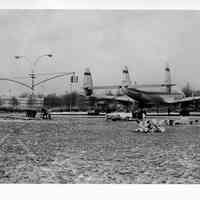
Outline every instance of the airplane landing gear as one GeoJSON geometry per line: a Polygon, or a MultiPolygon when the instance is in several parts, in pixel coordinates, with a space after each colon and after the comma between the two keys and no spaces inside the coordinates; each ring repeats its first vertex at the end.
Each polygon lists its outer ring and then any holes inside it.
{"type": "Polygon", "coordinates": [[[190,115],[190,111],[188,107],[188,104],[184,103],[186,104],[182,104],[181,106],[180,115],[183,116],[189,116],[190,115]]]}
{"type": "Polygon", "coordinates": [[[168,107],[168,117],[170,115],[171,111],[170,107],[168,107]]]}
{"type": "Polygon", "coordinates": [[[182,116],[189,116],[190,114],[189,110],[185,109],[182,109],[179,114],[182,116]]]}

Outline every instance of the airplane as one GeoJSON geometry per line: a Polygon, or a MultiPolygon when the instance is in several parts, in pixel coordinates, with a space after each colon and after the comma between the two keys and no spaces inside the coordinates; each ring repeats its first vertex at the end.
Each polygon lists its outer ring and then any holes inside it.
{"type": "Polygon", "coordinates": [[[185,115],[189,115],[189,111],[187,111],[188,104],[199,101],[200,100],[200,96],[192,97],[185,97],[184,93],[179,89],[176,87],[176,84],[173,84],[171,80],[171,73],[170,68],[168,63],[165,69],[165,78],[164,83],[158,84],[136,84],[138,83],[132,84],[131,82],[129,73],[127,67],[124,67],[123,72],[123,78],[122,83],[121,85],[109,86],[96,86],[94,87],[91,81],[91,75],[89,72],[87,78],[88,84],[84,84],[84,89],[87,95],[91,95],[93,90],[96,89],[106,89],[110,88],[112,89],[121,88],[123,94],[127,96],[138,103],[140,108],[142,109],[148,106],[156,105],[157,106],[161,106],[163,105],[168,107],[168,115],[171,111],[171,109],[170,109],[172,105],[181,105],[181,109],[180,114],[186,113],[185,114],[185,115]]]}
{"type": "MultiPolygon", "coordinates": [[[[134,100],[126,95],[123,94],[123,92],[120,96],[120,92],[121,88],[119,87],[114,86],[110,86],[105,88],[100,86],[101,87],[94,87],[93,85],[93,81],[91,73],[89,68],[86,68],[84,72],[83,87],[85,94],[89,99],[91,101],[105,101],[116,102],[116,101],[121,103],[125,105],[129,105],[134,103],[134,100]],[[96,94],[95,95],[94,90],[97,90],[98,89],[118,89],[119,92],[118,95],[98,94],[96,94]]],[[[124,81],[124,79],[123,78],[122,81],[122,85],[124,81]]],[[[131,85],[131,82],[130,83],[131,85]]]]}

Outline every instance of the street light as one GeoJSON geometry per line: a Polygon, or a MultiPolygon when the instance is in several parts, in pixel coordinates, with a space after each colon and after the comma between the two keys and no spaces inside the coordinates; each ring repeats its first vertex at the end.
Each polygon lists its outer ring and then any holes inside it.
{"type": "Polygon", "coordinates": [[[51,54],[47,54],[47,56],[51,58],[52,57],[54,56],[51,54]]]}
{"type": "Polygon", "coordinates": [[[23,58],[27,60],[31,66],[31,67],[35,66],[40,59],[40,58],[45,57],[45,56],[50,58],[53,57],[53,54],[44,54],[39,56],[33,61],[35,62],[31,62],[28,58],[29,57],[23,56],[18,56],[20,55],[14,56],[15,59],[19,59],[23,58]]]}
{"type": "Polygon", "coordinates": [[[15,59],[17,59],[21,58],[21,56],[15,56],[15,59]]]}
{"type": "Polygon", "coordinates": [[[36,77],[36,73],[34,72],[34,68],[38,62],[42,57],[49,57],[49,58],[53,57],[53,54],[44,54],[39,56],[32,62],[30,61],[28,57],[24,56],[15,56],[14,55],[15,59],[19,59],[23,58],[28,61],[31,67],[31,73],[29,74],[31,78],[32,82],[31,80],[31,85],[32,95],[34,95],[35,84],[34,81],[36,77]]]}

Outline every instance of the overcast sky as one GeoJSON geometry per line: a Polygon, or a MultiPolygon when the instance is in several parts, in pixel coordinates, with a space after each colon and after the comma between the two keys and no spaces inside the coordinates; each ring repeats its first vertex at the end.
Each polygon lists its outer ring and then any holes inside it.
{"type": "MultiPolygon", "coordinates": [[[[126,64],[129,68],[131,78],[139,83],[158,83],[163,81],[165,63],[168,62],[172,64],[172,78],[178,85],[182,86],[188,82],[195,88],[200,88],[200,11],[128,11],[92,11],[82,10],[77,11],[59,10],[1,10],[0,13],[0,77],[7,77],[26,76],[30,71],[30,67],[25,60],[15,60],[14,55],[23,55],[28,57],[32,63],[41,54],[51,53],[55,56],[52,58],[43,57],[34,69],[38,72],[69,72],[73,71],[78,72],[81,81],[84,68],[89,67],[93,74],[94,83],[98,85],[105,84],[119,84],[121,80],[121,68],[126,64]]],[[[64,77],[50,82],[38,88],[38,92],[53,93],[63,93],[69,88],[68,83],[68,78],[64,77]]],[[[18,94],[27,90],[23,87],[17,86],[11,83],[2,81],[0,85],[0,94],[18,94]]],[[[20,80],[29,83],[29,79],[20,80]]]]}

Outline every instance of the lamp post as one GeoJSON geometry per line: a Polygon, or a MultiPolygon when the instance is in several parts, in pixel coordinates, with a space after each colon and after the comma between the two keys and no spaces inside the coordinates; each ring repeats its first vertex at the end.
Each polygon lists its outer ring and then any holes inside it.
{"type": "Polygon", "coordinates": [[[32,97],[34,94],[35,87],[35,83],[36,73],[34,71],[34,69],[37,64],[42,57],[48,57],[50,58],[54,56],[51,54],[44,54],[39,56],[32,62],[30,61],[28,57],[24,56],[15,56],[15,59],[25,59],[30,65],[31,69],[31,73],[29,75],[31,79],[31,83],[32,97]]]}

